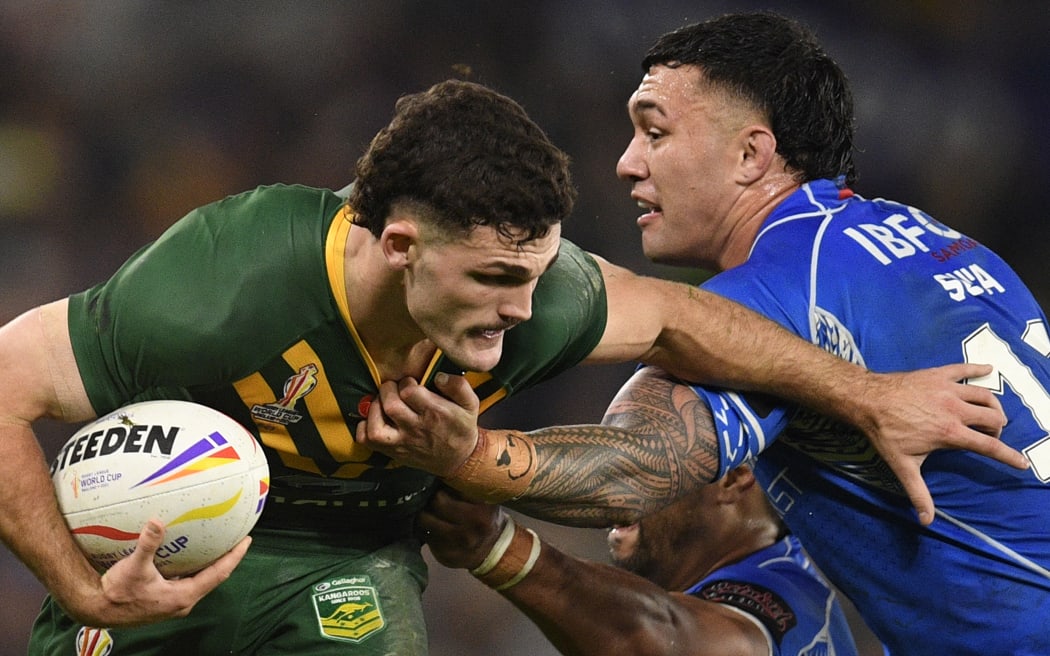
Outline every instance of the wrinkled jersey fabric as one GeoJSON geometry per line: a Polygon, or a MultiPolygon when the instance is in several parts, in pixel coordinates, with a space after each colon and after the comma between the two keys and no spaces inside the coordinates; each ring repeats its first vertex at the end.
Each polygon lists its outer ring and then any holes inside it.
{"type": "Polygon", "coordinates": [[[805,184],[767,216],[746,263],[708,279],[702,287],[747,305],[830,352],[878,372],[904,371],[964,361],[995,365],[996,373],[970,382],[996,391],[1010,421],[1001,433],[1004,442],[1026,453],[1033,467],[1023,472],[969,452],[941,451],[931,454],[921,469],[939,512],[931,527],[921,527],[896,478],[862,434],[827,419],[759,397],[696,387],[711,408],[720,440],[722,472],[757,455],[755,470],[769,497],[824,574],[854,602],[870,626],[894,654],[1048,654],[1050,648],[1050,543],[1046,510],[1050,505],[1050,345],[1046,316],[1026,286],[1001,258],[973,239],[938,222],[916,208],[882,199],[867,200],[828,179],[805,184]]]}

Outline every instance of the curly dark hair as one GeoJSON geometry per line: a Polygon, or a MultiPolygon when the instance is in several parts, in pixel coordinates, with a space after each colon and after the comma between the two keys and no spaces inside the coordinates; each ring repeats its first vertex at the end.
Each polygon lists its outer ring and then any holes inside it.
{"type": "Polygon", "coordinates": [[[847,184],[855,182],[857,174],[853,160],[855,123],[852,93],[846,76],[820,45],[811,31],[792,19],[770,12],[753,12],[727,15],[683,27],[661,36],[648,51],[642,61],[643,72],[658,64],[671,67],[694,65],[699,67],[706,81],[749,102],[766,115],[777,141],[777,151],[794,171],[805,180],[844,176],[847,184]]]}
{"type": "Polygon", "coordinates": [[[396,102],[393,120],[374,137],[370,146],[355,166],[355,182],[347,202],[356,214],[355,222],[379,237],[394,203],[410,202],[425,209],[425,217],[453,235],[467,233],[478,225],[494,226],[500,234],[520,243],[547,235],[550,227],[564,220],[571,213],[576,196],[569,168],[569,159],[528,116],[517,102],[484,86],[460,80],[447,80],[419,93],[403,96],[396,102]]]}

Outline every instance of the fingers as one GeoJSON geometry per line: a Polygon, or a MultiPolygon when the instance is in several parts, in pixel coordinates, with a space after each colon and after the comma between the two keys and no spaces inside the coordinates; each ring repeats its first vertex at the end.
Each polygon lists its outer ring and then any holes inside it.
{"type": "Polygon", "coordinates": [[[370,404],[364,421],[359,423],[356,431],[355,440],[359,443],[372,446],[389,443],[396,434],[389,426],[385,412],[385,403],[383,399],[384,395],[389,396],[393,388],[393,395],[396,399],[396,383],[389,382],[381,385],[376,400],[370,404]]]}
{"type": "Polygon", "coordinates": [[[430,543],[436,541],[441,542],[451,531],[454,525],[454,521],[450,520],[450,516],[435,507],[431,507],[419,515],[417,519],[417,527],[422,535],[424,542],[430,543]]]}
{"type": "Polygon", "coordinates": [[[972,450],[1007,465],[1020,470],[1028,469],[1030,464],[1028,459],[1020,452],[998,439],[989,437],[989,438],[981,440],[981,444],[972,450]]]}
{"type": "Polygon", "coordinates": [[[446,402],[432,392],[421,385],[413,378],[408,377],[395,381],[386,381],[380,386],[378,399],[381,407],[383,418],[393,426],[404,426],[418,423],[425,415],[446,402]]]}
{"type": "Polygon", "coordinates": [[[463,409],[475,414],[480,404],[476,394],[464,376],[456,376],[441,372],[434,377],[434,388],[438,395],[412,378],[405,378],[398,381],[396,388],[397,392],[396,397],[391,391],[394,387],[384,384],[381,399],[384,410],[395,423],[407,419],[411,420],[430,412],[440,412],[444,414],[451,414],[463,409]]]}
{"type": "Polygon", "coordinates": [[[417,529],[436,559],[445,566],[459,568],[469,568],[477,566],[491,550],[509,519],[507,515],[497,506],[464,500],[457,494],[442,490],[434,494],[427,507],[417,518],[417,529]]]}
{"type": "Polygon", "coordinates": [[[971,404],[965,410],[965,417],[962,422],[967,426],[988,436],[999,438],[1006,423],[1006,418],[1004,413],[1000,409],[978,406],[971,404]]]}
{"type": "Polygon", "coordinates": [[[997,395],[986,386],[998,387],[997,382],[991,379],[994,375],[994,368],[989,365],[957,364],[944,367],[945,373],[952,377],[961,376],[969,380],[968,384],[961,385],[959,389],[959,398],[968,405],[964,421],[969,430],[964,433],[958,442],[950,445],[953,448],[965,449],[990,458],[1017,469],[1027,469],[1029,465],[1027,458],[1020,452],[998,439],[1008,420],[997,395]]]}
{"type": "Polygon", "coordinates": [[[920,461],[909,458],[904,458],[893,463],[889,463],[900,481],[911,503],[917,514],[920,524],[925,526],[930,524],[934,519],[935,507],[931,495],[922,477],[920,467],[920,461]]]}
{"type": "Polygon", "coordinates": [[[372,439],[381,438],[385,427],[403,425],[418,421],[429,413],[434,412],[450,416],[461,408],[475,414],[480,404],[476,394],[465,377],[439,373],[435,377],[435,387],[440,396],[423,386],[414,378],[408,377],[395,381],[386,381],[380,385],[375,403],[371,404],[367,418],[367,434],[372,439]],[[449,401],[457,407],[450,406],[449,401]]]}
{"type": "Polygon", "coordinates": [[[457,498],[459,498],[457,493],[451,488],[441,485],[434,493],[428,503],[428,510],[435,512],[440,515],[447,514],[457,498]]]}
{"type": "Polygon", "coordinates": [[[418,386],[414,379],[406,378],[399,381],[385,381],[379,387],[377,397],[378,403],[373,403],[370,408],[369,417],[384,425],[390,424],[395,426],[400,422],[415,416],[415,412],[402,401],[402,390],[418,386]]]}
{"type": "MultiPolygon", "coordinates": [[[[972,404],[995,410],[1001,413],[1003,410],[998,397],[987,384],[977,384],[973,378],[964,383],[960,383],[958,394],[961,399],[972,404]]],[[[999,389],[996,385],[995,389],[999,389]]]]}
{"type": "Polygon", "coordinates": [[[434,517],[451,520],[462,520],[467,513],[476,503],[465,499],[457,492],[449,488],[440,488],[432,497],[428,504],[427,511],[434,517]]]}
{"type": "Polygon", "coordinates": [[[933,371],[941,372],[945,376],[951,380],[958,382],[965,381],[969,379],[980,378],[991,374],[994,370],[993,366],[985,364],[961,363],[955,363],[934,368],[933,371]]]}
{"type": "Polygon", "coordinates": [[[180,579],[180,584],[190,587],[198,599],[215,588],[224,581],[229,578],[235,568],[241,561],[245,555],[251,543],[251,536],[244,538],[228,552],[204,569],[190,577],[180,579]]]}
{"type": "Polygon", "coordinates": [[[984,432],[993,435],[999,435],[1003,426],[1007,424],[1007,419],[998,396],[985,386],[976,384],[972,383],[959,385],[957,390],[958,398],[967,405],[970,416],[966,417],[966,424],[979,428],[984,432]]]}
{"type": "Polygon", "coordinates": [[[152,560],[164,538],[165,530],[163,523],[156,519],[151,519],[144,525],[133,552],[105,572],[101,578],[101,595],[96,604],[96,614],[104,623],[97,626],[125,627],[136,626],[177,617],[185,617],[199,600],[228,578],[243,558],[251,542],[251,538],[245,537],[232,549],[206,568],[191,576],[168,579],[162,576],[152,560]]]}
{"type": "Polygon", "coordinates": [[[433,555],[444,565],[458,568],[466,550],[465,528],[459,523],[460,519],[448,505],[451,499],[440,492],[433,497],[425,510],[418,516],[416,524],[418,534],[423,542],[429,546],[433,555]]]}
{"type": "Polygon", "coordinates": [[[991,436],[971,429],[966,435],[950,443],[947,448],[966,450],[993,459],[1011,467],[1022,470],[1028,469],[1030,463],[1022,453],[1002,441],[996,436],[991,436]]]}

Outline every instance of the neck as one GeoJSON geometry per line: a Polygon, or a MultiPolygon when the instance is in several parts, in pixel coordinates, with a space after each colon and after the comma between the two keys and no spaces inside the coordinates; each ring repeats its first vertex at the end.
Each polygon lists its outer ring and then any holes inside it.
{"type": "Polygon", "coordinates": [[[375,237],[365,228],[353,227],[348,235],[345,254],[346,262],[345,270],[347,303],[352,322],[369,356],[378,369],[382,380],[397,380],[406,376],[421,377],[437,348],[424,335],[409,313],[405,303],[401,272],[390,268],[377,245],[375,237]]]}
{"type": "Polygon", "coordinates": [[[707,545],[690,547],[686,553],[702,556],[688,568],[676,564],[674,569],[676,573],[670,580],[662,584],[665,589],[675,591],[684,591],[717,570],[742,560],[755,552],[772,545],[780,539],[782,533],[779,523],[764,517],[741,518],[726,530],[711,535],[707,545]]]}
{"type": "Polygon", "coordinates": [[[742,264],[746,261],[763,222],[774,209],[789,196],[801,187],[800,183],[786,171],[781,171],[774,174],[767,175],[747,189],[740,197],[732,213],[741,218],[732,223],[733,228],[725,247],[720,253],[717,264],[718,270],[726,270],[742,264]]]}

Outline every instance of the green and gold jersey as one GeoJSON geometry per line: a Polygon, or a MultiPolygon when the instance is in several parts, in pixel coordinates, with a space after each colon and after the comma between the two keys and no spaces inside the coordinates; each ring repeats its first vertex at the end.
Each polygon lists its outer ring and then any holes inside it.
{"type": "MultiPolygon", "coordinates": [[[[434,481],[429,474],[399,465],[353,441],[353,430],[378,389],[378,371],[359,339],[346,304],[344,247],[351,224],[343,198],[328,190],[280,185],[259,188],[194,210],[154,242],[133,255],[107,282],[70,297],[69,324],[76,359],[92,405],[101,414],[135,401],[169,398],[192,400],[221,410],[249,428],[264,445],[271,468],[271,491],[262,522],[324,528],[320,522],[384,519],[414,514],[425,501],[434,481]]],[[[485,410],[510,394],[541,382],[578,363],[596,346],[605,328],[606,300],[601,274],[593,258],[565,240],[555,264],[541,279],[534,294],[533,318],[506,334],[502,360],[490,373],[467,372],[485,410]]],[[[446,364],[439,351],[422,380],[426,382],[446,364]]]]}

